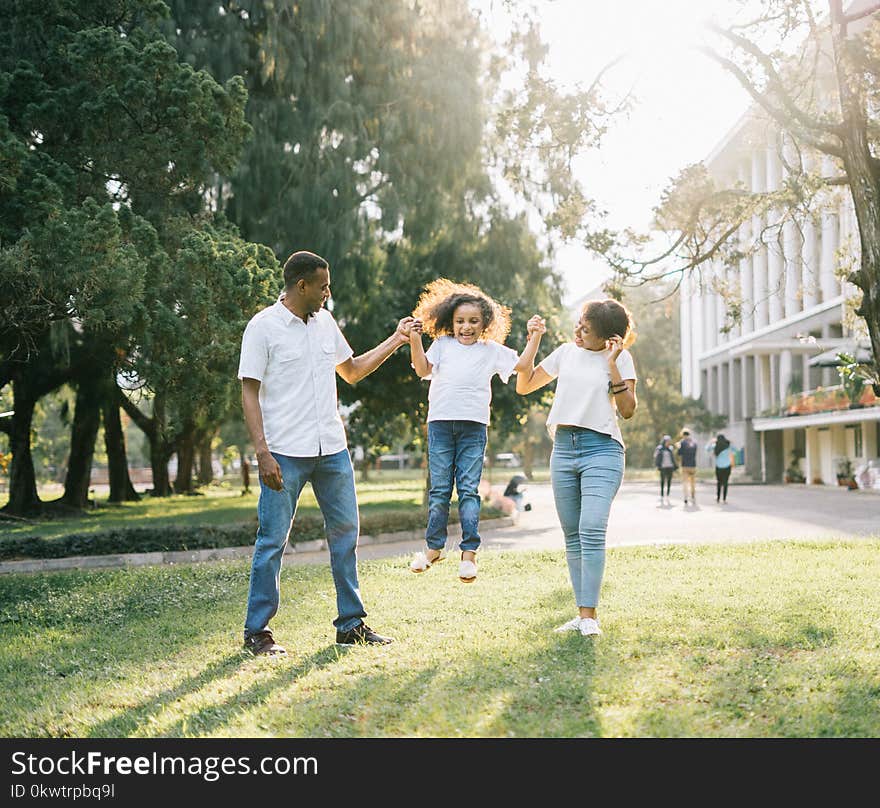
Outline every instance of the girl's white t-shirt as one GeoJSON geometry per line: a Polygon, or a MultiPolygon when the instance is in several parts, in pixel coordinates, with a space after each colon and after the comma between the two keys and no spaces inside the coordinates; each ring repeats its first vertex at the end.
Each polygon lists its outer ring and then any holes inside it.
{"type": "MultiPolygon", "coordinates": [[[[608,350],[592,351],[581,348],[571,341],[558,347],[538,365],[551,377],[558,378],[555,396],[547,421],[548,432],[554,438],[556,425],[570,425],[588,428],[609,435],[624,446],[612,395],[608,389],[610,374],[608,367],[608,350]]],[[[616,363],[623,380],[637,379],[631,354],[625,348],[618,356],[616,363]]]]}
{"type": "Polygon", "coordinates": [[[452,336],[441,336],[436,339],[425,354],[433,369],[430,376],[428,421],[441,420],[466,420],[489,424],[491,393],[491,378],[496,372],[506,384],[519,358],[516,351],[493,341],[479,341],[469,345],[463,345],[452,336]]]}

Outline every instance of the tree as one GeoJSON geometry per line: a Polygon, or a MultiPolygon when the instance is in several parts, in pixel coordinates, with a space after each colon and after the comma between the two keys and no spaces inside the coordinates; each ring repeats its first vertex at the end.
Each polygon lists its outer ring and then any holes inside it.
{"type": "MultiPolygon", "coordinates": [[[[767,0],[759,14],[725,27],[714,23],[711,28],[725,49],[704,49],[705,54],[738,79],[763,115],[783,133],[780,156],[787,172],[783,187],[767,193],[750,193],[741,187],[718,187],[701,164],[686,168],[670,185],[657,209],[658,227],[675,235],[668,249],[645,260],[633,249],[645,240],[596,229],[586,237],[589,246],[607,257],[623,277],[641,282],[692,270],[715,258],[733,264],[761,246],[779,238],[787,223],[806,223],[839,187],[848,190],[854,207],[860,246],[858,265],[851,268],[846,277],[862,294],[855,313],[864,318],[873,349],[875,378],[880,379],[880,167],[876,113],[880,90],[880,4],[857,1],[844,8],[843,0],[830,0],[824,4],[794,0],[767,0]],[[745,241],[742,226],[753,220],[763,222],[745,241]],[[828,14],[819,18],[821,4],[828,14]]],[[[740,302],[730,293],[732,318],[737,319],[740,302]]]]}
{"type": "Polygon", "coordinates": [[[150,284],[156,294],[147,305],[151,326],[127,360],[130,383],[122,401],[124,409],[149,439],[154,486],[152,493],[163,497],[172,491],[166,465],[174,452],[178,452],[178,476],[174,489],[179,493],[191,493],[193,460],[198,432],[209,433],[223,420],[239,390],[236,372],[241,336],[250,317],[272,300],[280,281],[280,267],[268,248],[242,241],[229,223],[203,221],[197,230],[185,229],[171,264],[150,284]],[[139,402],[145,392],[152,398],[149,412],[140,407],[139,402]]]}
{"type": "Polygon", "coordinates": [[[167,9],[155,0],[22,2],[0,6],[0,138],[4,145],[0,169],[0,267],[4,280],[0,298],[0,385],[13,383],[16,414],[9,429],[13,455],[8,512],[17,513],[39,509],[29,449],[31,413],[38,398],[68,380],[80,387],[82,415],[73,419],[77,442],[66,499],[81,506],[94,434],[94,414],[102,403],[85,396],[90,377],[111,378],[120,357],[142,356],[145,344],[156,345],[156,335],[169,330],[157,317],[176,309],[174,298],[156,303],[156,294],[169,288],[167,273],[185,265],[190,236],[203,230],[204,188],[216,171],[230,171],[250,129],[243,118],[246,93],[241,79],[232,78],[222,87],[207,74],[182,63],[152,25],[167,9]],[[74,356],[90,357],[91,366],[69,364],[74,356]],[[54,337],[61,334],[70,351],[54,337]]]}
{"type": "MultiPolygon", "coordinates": [[[[295,248],[314,249],[330,261],[335,315],[357,353],[385,338],[400,317],[412,310],[425,283],[440,275],[475,282],[514,310],[513,347],[523,348],[526,318],[537,309],[552,318],[562,306],[558,279],[549,266],[550,240],[540,241],[528,221],[538,218],[544,229],[568,235],[576,218],[591,207],[570,169],[576,151],[597,145],[612,112],[603,106],[598,85],[565,95],[542,74],[547,51],[532,13],[517,7],[510,41],[496,49],[465,0],[352,0],[343,16],[327,3],[185,2],[171,2],[171,19],[162,27],[171,44],[194,65],[218,77],[243,76],[249,93],[247,119],[255,132],[234,171],[217,175],[212,196],[245,237],[270,244],[281,261],[295,248]]],[[[357,405],[349,427],[368,453],[379,451],[403,412],[416,432],[425,421],[425,389],[410,369],[408,353],[404,348],[355,388],[339,385],[342,404],[357,405]]],[[[495,385],[495,416],[506,431],[516,429],[529,404],[502,385],[495,385]]]]}

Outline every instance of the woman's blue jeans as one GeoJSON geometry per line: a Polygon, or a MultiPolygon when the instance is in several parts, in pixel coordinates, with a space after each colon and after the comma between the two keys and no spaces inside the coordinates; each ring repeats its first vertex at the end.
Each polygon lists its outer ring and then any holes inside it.
{"type": "Polygon", "coordinates": [[[454,482],[458,497],[458,510],[462,533],[462,539],[459,546],[462,551],[477,551],[481,541],[478,530],[481,499],[478,492],[487,440],[487,428],[485,424],[463,420],[436,420],[428,422],[428,458],[431,483],[429,498],[426,542],[429,548],[442,551],[446,543],[450,504],[454,482]]]}
{"type": "Polygon", "coordinates": [[[245,637],[266,628],[278,610],[280,595],[280,574],[283,551],[288,539],[300,494],[306,482],[310,481],[324,520],[332,574],[335,587],[338,616],[333,622],[338,631],[347,631],[359,625],[366,614],[359,590],[356,553],[359,530],[359,519],[352,464],[348,450],[344,449],[335,454],[315,457],[293,457],[272,453],[282,471],[283,489],[277,492],[260,482],[261,490],[258,505],[259,524],[252,563],[245,629],[245,637]]]}
{"type": "Polygon", "coordinates": [[[621,484],[624,468],[624,450],[620,443],[608,435],[584,428],[560,426],[556,431],[550,466],[552,485],[556,508],[565,539],[566,555],[577,607],[596,608],[604,571],[606,530],[611,504],[621,484]]]}

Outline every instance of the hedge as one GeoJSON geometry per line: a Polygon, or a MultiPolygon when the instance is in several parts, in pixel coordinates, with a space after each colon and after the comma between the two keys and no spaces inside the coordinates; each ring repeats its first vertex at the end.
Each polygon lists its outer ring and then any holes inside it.
{"type": "MultiPolygon", "coordinates": [[[[72,534],[51,538],[32,536],[0,538],[0,560],[53,558],[126,553],[208,549],[252,545],[255,539],[256,524],[252,521],[223,526],[199,525],[162,525],[113,529],[88,533],[72,534]]],[[[421,529],[426,524],[426,511],[418,509],[412,510],[365,513],[361,515],[361,535],[367,535],[421,529]]],[[[318,514],[299,514],[296,519],[290,537],[292,543],[325,538],[322,517],[318,514]]],[[[483,517],[488,518],[500,514],[489,508],[483,508],[483,517]]],[[[456,519],[454,507],[449,518],[456,519]]]]}

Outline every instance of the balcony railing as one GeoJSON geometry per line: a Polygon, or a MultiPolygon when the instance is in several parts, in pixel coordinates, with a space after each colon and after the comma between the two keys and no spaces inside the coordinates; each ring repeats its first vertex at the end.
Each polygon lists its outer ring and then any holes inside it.
{"type": "Polygon", "coordinates": [[[880,405],[880,400],[875,395],[872,385],[866,384],[857,402],[852,402],[842,386],[819,387],[814,390],[793,394],[788,396],[783,406],[766,413],[769,416],[793,416],[841,410],[857,407],[875,406],[880,405]]]}

